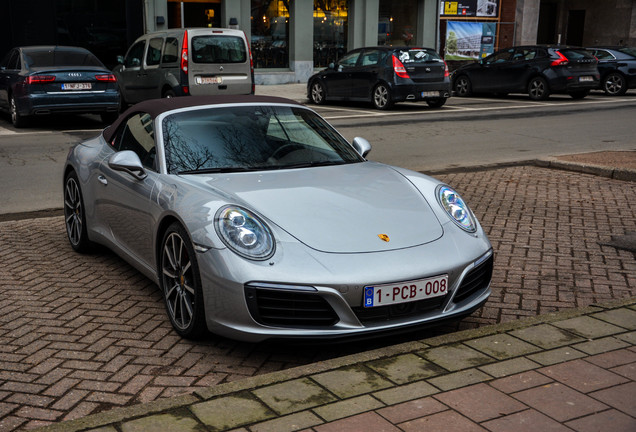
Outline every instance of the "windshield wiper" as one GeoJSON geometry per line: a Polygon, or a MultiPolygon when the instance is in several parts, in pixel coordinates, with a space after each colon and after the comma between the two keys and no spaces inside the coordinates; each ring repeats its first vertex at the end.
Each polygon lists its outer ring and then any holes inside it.
{"type": "Polygon", "coordinates": [[[297,164],[282,165],[277,168],[282,169],[303,168],[310,167],[326,166],[337,165],[341,165],[349,162],[342,160],[335,161],[331,160],[326,161],[315,161],[296,163],[297,164]]]}
{"type": "Polygon", "coordinates": [[[215,168],[206,168],[191,170],[186,170],[180,171],[176,174],[182,175],[193,174],[200,174],[221,173],[242,172],[246,172],[257,171],[265,169],[265,167],[217,167],[215,168]]]}

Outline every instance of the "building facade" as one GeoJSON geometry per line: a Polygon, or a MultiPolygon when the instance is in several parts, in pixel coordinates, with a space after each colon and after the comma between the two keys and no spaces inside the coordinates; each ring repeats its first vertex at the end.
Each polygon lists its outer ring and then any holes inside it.
{"type": "Polygon", "coordinates": [[[117,55],[123,55],[137,37],[147,32],[178,27],[230,27],[242,29],[250,40],[257,84],[305,82],[315,69],[324,68],[351,49],[363,46],[388,45],[416,45],[432,47],[444,54],[452,67],[455,62],[486,55],[493,50],[522,44],[555,43],[584,46],[599,45],[636,45],[636,0],[435,0],[28,0],[0,0],[0,58],[14,46],[43,44],[74,45],[83,46],[92,51],[109,67],[115,66],[117,55]]]}

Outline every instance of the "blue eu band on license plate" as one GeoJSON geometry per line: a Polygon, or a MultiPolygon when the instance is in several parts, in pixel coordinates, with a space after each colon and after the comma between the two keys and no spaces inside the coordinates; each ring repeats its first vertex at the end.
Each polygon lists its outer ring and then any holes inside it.
{"type": "Polygon", "coordinates": [[[448,275],[439,276],[413,281],[390,284],[377,285],[365,287],[363,303],[366,308],[396,304],[414,301],[443,296],[448,293],[448,275]]]}

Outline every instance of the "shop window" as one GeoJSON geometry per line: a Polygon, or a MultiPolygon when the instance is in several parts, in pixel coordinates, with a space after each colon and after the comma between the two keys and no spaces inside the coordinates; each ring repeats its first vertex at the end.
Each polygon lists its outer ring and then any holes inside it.
{"type": "Polygon", "coordinates": [[[378,40],[378,45],[385,45],[398,46],[402,45],[411,46],[415,44],[415,36],[417,33],[417,13],[418,9],[417,0],[403,0],[398,2],[391,0],[380,0],[379,9],[378,40]]]}
{"type": "Polygon", "coordinates": [[[251,0],[251,46],[255,68],[289,68],[289,12],[288,8],[289,0],[251,0]]]}
{"type": "Polygon", "coordinates": [[[348,1],[344,0],[314,0],[314,67],[326,67],[330,63],[338,61],[347,51],[348,13],[348,1]]]}

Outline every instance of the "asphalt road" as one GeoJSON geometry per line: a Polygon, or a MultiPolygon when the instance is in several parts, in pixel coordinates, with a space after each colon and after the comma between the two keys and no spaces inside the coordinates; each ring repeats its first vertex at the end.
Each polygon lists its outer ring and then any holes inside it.
{"type": "MultiPolygon", "coordinates": [[[[609,98],[599,92],[579,101],[563,96],[555,95],[547,102],[534,102],[523,96],[500,98],[453,98],[440,110],[429,109],[426,104],[398,104],[394,110],[387,112],[375,111],[367,105],[334,105],[314,107],[349,140],[358,135],[367,138],[373,146],[369,159],[426,172],[439,172],[450,168],[519,161],[566,154],[605,150],[636,150],[634,119],[636,115],[636,92],[632,91],[623,98],[609,98]]],[[[75,143],[98,134],[103,126],[95,116],[69,116],[38,119],[30,128],[17,130],[11,126],[7,116],[2,115],[0,122],[0,214],[11,214],[61,208],[62,170],[68,149],[75,143]]]]}

